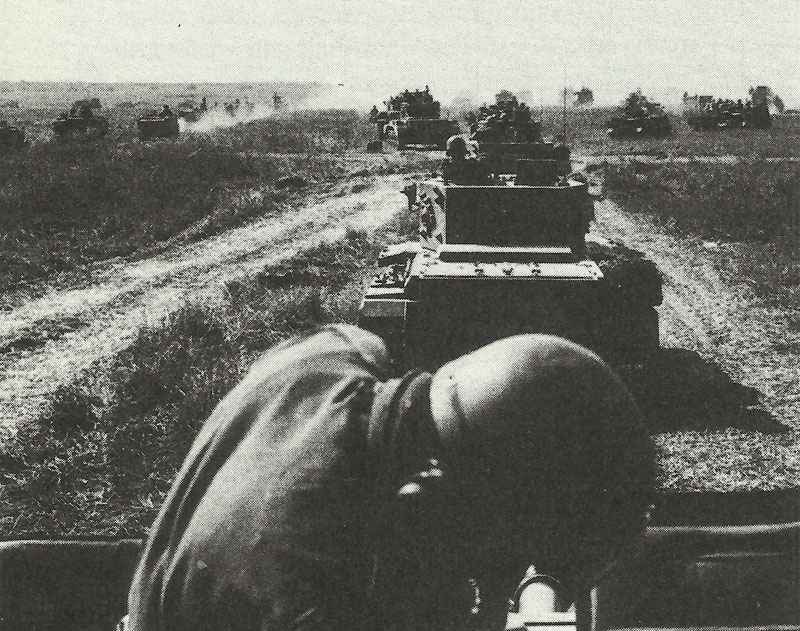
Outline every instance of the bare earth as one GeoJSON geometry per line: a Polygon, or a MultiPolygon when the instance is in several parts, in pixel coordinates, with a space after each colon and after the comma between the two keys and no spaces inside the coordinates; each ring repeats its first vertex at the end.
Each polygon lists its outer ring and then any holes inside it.
{"type": "Polygon", "coordinates": [[[402,175],[364,177],[360,193],[322,195],[305,206],[277,217],[269,217],[198,243],[176,248],[155,257],[137,261],[115,260],[98,264],[92,275],[93,281],[87,286],[48,289],[42,296],[23,302],[19,296],[3,296],[3,303],[20,305],[0,310],[0,429],[11,430],[18,422],[36,418],[55,389],[96,363],[112,358],[131,342],[140,328],[157,322],[189,301],[212,303],[221,295],[227,281],[241,277],[320,242],[340,238],[349,227],[373,229],[383,224],[401,207],[405,199],[399,192],[403,183],[402,175]]]}

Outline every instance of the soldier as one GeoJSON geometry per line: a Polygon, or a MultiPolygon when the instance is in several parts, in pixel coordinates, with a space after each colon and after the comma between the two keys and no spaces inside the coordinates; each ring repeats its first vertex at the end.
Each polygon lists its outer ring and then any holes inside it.
{"type": "Polygon", "coordinates": [[[128,597],[130,630],[195,631],[293,629],[372,631],[378,629],[463,629],[475,607],[469,580],[477,581],[481,595],[480,613],[471,617],[486,628],[503,628],[509,597],[531,562],[539,571],[543,588],[570,601],[575,593],[586,588],[644,526],[653,484],[653,450],[630,394],[601,359],[577,345],[552,336],[521,335],[497,341],[442,366],[434,375],[416,370],[391,379],[389,360],[381,338],[352,326],[335,325],[285,341],[263,355],[240,384],[218,406],[197,437],[152,529],[128,597]]]}

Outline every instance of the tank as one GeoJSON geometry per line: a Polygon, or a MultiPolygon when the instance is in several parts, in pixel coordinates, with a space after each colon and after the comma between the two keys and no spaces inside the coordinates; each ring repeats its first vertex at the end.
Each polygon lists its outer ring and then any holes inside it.
{"type": "Polygon", "coordinates": [[[63,112],[52,122],[52,128],[55,135],[60,138],[93,137],[102,137],[108,132],[109,126],[108,120],[97,113],[101,106],[99,99],[92,98],[75,101],[68,112],[63,112]]]}
{"type": "Polygon", "coordinates": [[[174,138],[179,135],[178,116],[167,109],[167,111],[162,110],[161,112],[153,111],[139,118],[137,124],[140,140],[150,140],[156,138],[174,138]]]}
{"type": "Polygon", "coordinates": [[[192,123],[196,122],[204,115],[207,110],[207,102],[204,96],[199,103],[192,99],[188,99],[182,102],[178,106],[178,118],[182,119],[188,123],[192,123]]]}
{"type": "Polygon", "coordinates": [[[695,131],[734,129],[750,128],[759,129],[769,129],[772,121],[768,103],[754,104],[749,100],[744,104],[740,101],[734,102],[729,100],[723,101],[718,100],[704,109],[687,111],[685,117],[688,125],[695,131]]]}
{"type": "Polygon", "coordinates": [[[402,149],[412,146],[419,147],[433,147],[444,149],[447,139],[460,131],[458,122],[441,118],[441,104],[433,99],[428,86],[423,90],[405,91],[385,101],[386,110],[380,112],[375,106],[370,113],[370,121],[376,125],[377,140],[384,141],[391,147],[402,149]]]}
{"type": "Polygon", "coordinates": [[[606,241],[585,239],[593,216],[593,194],[579,176],[562,175],[563,166],[554,158],[515,158],[513,172],[506,172],[508,155],[500,162],[480,154],[476,159],[451,157],[442,165],[442,175],[412,184],[406,190],[410,211],[419,217],[419,240],[388,248],[379,257],[378,268],[361,301],[358,324],[384,338],[401,367],[432,367],[501,337],[524,332],[551,333],[576,341],[608,357],[631,358],[656,350],[659,342],[658,316],[654,307],[661,303],[661,278],[654,264],[637,253],[606,241]]]}
{"type": "Polygon", "coordinates": [[[613,117],[606,122],[607,132],[611,138],[629,138],[649,136],[654,137],[660,137],[669,136],[672,131],[671,124],[668,116],[659,103],[652,102],[639,91],[629,94],[624,103],[620,115],[613,117]]]}
{"type": "Polygon", "coordinates": [[[7,121],[1,119],[0,124],[0,149],[7,150],[15,150],[20,149],[26,145],[24,130],[13,125],[9,125],[7,121]]]}
{"type": "Polygon", "coordinates": [[[537,160],[556,160],[558,167],[558,175],[566,175],[571,171],[570,152],[568,147],[545,141],[542,135],[541,121],[534,118],[528,106],[523,102],[519,102],[516,96],[505,90],[495,96],[496,101],[494,105],[480,107],[477,111],[467,114],[466,118],[470,128],[469,141],[480,160],[490,172],[511,174],[516,170],[516,161],[520,159],[537,160]]]}

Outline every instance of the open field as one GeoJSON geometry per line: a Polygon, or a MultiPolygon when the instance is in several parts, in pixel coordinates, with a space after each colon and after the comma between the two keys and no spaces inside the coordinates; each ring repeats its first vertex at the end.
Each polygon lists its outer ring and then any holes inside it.
{"type": "Polygon", "coordinates": [[[206,134],[187,134],[177,142],[133,142],[115,134],[97,141],[36,143],[28,150],[0,156],[0,289],[58,272],[72,271],[93,261],[134,254],[145,254],[173,239],[196,240],[244,222],[255,216],[275,212],[292,198],[293,193],[346,175],[334,156],[364,143],[371,126],[355,112],[326,111],[281,115],[206,134]]]}
{"type": "Polygon", "coordinates": [[[800,305],[800,163],[770,163],[762,160],[740,161],[730,164],[708,163],[669,163],[658,165],[640,163],[634,160],[619,166],[609,166],[606,170],[606,184],[610,192],[624,207],[636,212],[650,213],[671,230],[683,235],[694,235],[710,241],[743,244],[729,260],[726,271],[748,279],[763,292],[794,306],[800,305]]]}
{"type": "MultiPolygon", "coordinates": [[[[139,143],[134,138],[135,109],[114,107],[112,133],[106,140],[70,145],[50,142],[44,131],[29,150],[0,158],[0,236],[0,400],[6,435],[0,451],[0,483],[5,503],[0,518],[3,537],[84,535],[139,536],[148,527],[198,426],[259,352],[296,331],[324,322],[354,320],[361,287],[379,248],[387,241],[409,238],[415,231],[398,191],[405,175],[418,177],[431,170],[441,153],[365,154],[359,151],[373,131],[362,114],[351,111],[296,111],[198,134],[185,134],[176,142],[139,143]]],[[[643,406],[661,453],[661,488],[670,492],[800,487],[800,396],[791,373],[800,352],[798,245],[798,165],[732,158],[725,163],[691,161],[650,164],[626,160],[602,168],[611,199],[598,205],[597,231],[651,255],[665,276],[662,351],[651,363],[647,380],[633,372],[627,376],[643,406]]],[[[584,126],[571,125],[576,152],[609,154],[776,156],[800,155],[796,131],[698,135],[680,127],[667,148],[658,141],[609,141],[602,123],[610,111],[588,110],[584,126]]],[[[558,133],[559,112],[546,115],[545,133],[558,133]]],[[[47,117],[31,109],[22,115],[47,117]]]]}
{"type": "MultiPolygon", "coordinates": [[[[608,193],[620,206],[609,200],[598,210],[599,227],[604,233],[644,252],[656,262],[664,278],[664,305],[661,309],[662,345],[695,354],[701,363],[710,363],[725,377],[747,389],[741,410],[755,420],[749,427],[737,426],[735,410],[725,411],[731,397],[719,398],[728,387],[717,379],[698,387],[699,372],[682,384],[674,400],[705,399],[707,412],[703,424],[653,428],[661,454],[661,477],[664,488],[675,491],[774,489],[800,486],[800,382],[797,378],[800,346],[800,165],[752,161],[727,163],[686,163],[642,164],[632,160],[605,168],[608,193]],[[720,424],[712,420],[722,412],[723,418],[720,424]],[[785,431],[775,433],[776,423],[782,425],[785,431]]],[[[673,381],[667,376],[660,388],[668,391],[673,381]]],[[[679,409],[670,403],[671,415],[679,409]]]]}
{"type": "MultiPolygon", "coordinates": [[[[715,156],[770,157],[800,156],[800,118],[774,117],[772,129],[766,130],[751,129],[697,132],[690,129],[680,114],[669,113],[673,131],[672,136],[660,139],[649,138],[637,139],[611,139],[606,136],[607,127],[605,123],[614,113],[614,108],[569,108],[567,114],[567,141],[575,153],[583,153],[596,155],[635,154],[670,157],[685,156],[715,156]]],[[[562,134],[563,117],[560,110],[546,109],[542,113],[543,131],[546,135],[555,136],[562,134]]]]}
{"type": "Polygon", "coordinates": [[[89,372],[55,392],[50,410],[35,423],[24,425],[0,450],[4,504],[0,516],[0,530],[6,536],[97,535],[140,536],[152,521],[195,434],[216,403],[236,383],[258,354],[293,333],[327,322],[354,322],[359,296],[370,265],[383,243],[408,238],[414,228],[403,214],[374,234],[352,229],[336,242],[321,244],[278,263],[266,266],[249,278],[227,282],[224,301],[213,305],[187,304],[161,322],[142,330],[129,347],[98,372],[89,372]]]}

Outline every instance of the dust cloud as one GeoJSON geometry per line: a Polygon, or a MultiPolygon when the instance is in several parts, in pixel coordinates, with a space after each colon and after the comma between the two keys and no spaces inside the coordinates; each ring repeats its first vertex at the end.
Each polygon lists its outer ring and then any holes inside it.
{"type": "Polygon", "coordinates": [[[216,129],[229,128],[241,123],[246,123],[256,120],[268,118],[275,115],[276,109],[263,103],[255,103],[252,108],[243,103],[232,115],[223,106],[213,107],[206,111],[199,120],[192,123],[179,118],[179,128],[181,132],[192,132],[203,133],[212,131],[216,129]]]}

